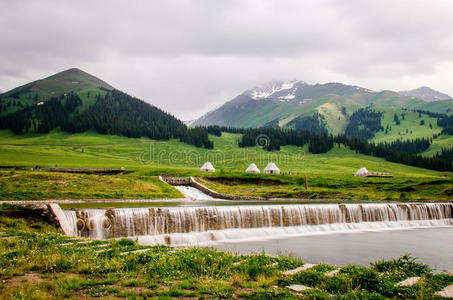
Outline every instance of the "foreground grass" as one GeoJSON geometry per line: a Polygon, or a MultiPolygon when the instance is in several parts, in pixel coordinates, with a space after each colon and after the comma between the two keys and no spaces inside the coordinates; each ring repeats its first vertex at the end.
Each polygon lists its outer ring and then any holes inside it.
{"type": "Polygon", "coordinates": [[[159,180],[157,177],[149,177],[125,176],[121,175],[109,176],[86,174],[72,174],[56,172],[28,171],[21,171],[13,170],[11,171],[0,171],[0,200],[31,200],[54,199],[151,199],[174,198],[182,198],[184,197],[180,192],[159,180]]]}
{"type": "Polygon", "coordinates": [[[163,246],[149,247],[147,252],[120,254],[125,252],[144,248],[127,239],[111,241],[75,241],[65,236],[48,224],[35,218],[12,218],[8,216],[14,208],[2,206],[0,210],[0,283],[0,299],[50,299],[104,297],[112,298],[125,297],[132,299],[152,298],[167,299],[171,297],[202,299],[237,298],[250,299],[353,299],[420,298],[436,298],[435,293],[453,282],[453,275],[435,274],[425,265],[415,262],[410,256],[391,261],[383,261],[364,267],[351,265],[341,268],[339,273],[329,277],[325,273],[338,268],[334,266],[322,265],[291,276],[283,275],[282,271],[304,265],[300,259],[280,256],[274,257],[263,255],[236,255],[205,248],[174,248],[163,246]],[[422,276],[421,281],[412,287],[396,287],[395,283],[412,276],[422,276]],[[285,287],[291,284],[303,284],[314,288],[302,293],[292,292],[285,287]]]}

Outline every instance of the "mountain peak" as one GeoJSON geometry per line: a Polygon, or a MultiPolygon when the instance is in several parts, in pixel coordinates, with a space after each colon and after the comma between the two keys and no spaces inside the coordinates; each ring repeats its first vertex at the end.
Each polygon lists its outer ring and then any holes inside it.
{"type": "Polygon", "coordinates": [[[296,85],[302,85],[306,82],[295,80],[290,81],[271,81],[255,87],[243,93],[255,100],[268,99],[278,99],[289,100],[295,98],[294,93],[297,88],[296,85]]]}
{"type": "Polygon", "coordinates": [[[43,79],[40,81],[59,81],[67,83],[69,82],[75,84],[91,83],[95,85],[109,90],[115,89],[110,85],[104,81],[92,75],[77,68],[71,68],[66,70],[65,70],[43,79]]]}
{"type": "Polygon", "coordinates": [[[435,90],[429,87],[425,86],[421,86],[421,87],[412,90],[404,91],[400,91],[399,94],[407,96],[419,98],[428,101],[433,101],[451,99],[452,97],[448,95],[435,90]]]}

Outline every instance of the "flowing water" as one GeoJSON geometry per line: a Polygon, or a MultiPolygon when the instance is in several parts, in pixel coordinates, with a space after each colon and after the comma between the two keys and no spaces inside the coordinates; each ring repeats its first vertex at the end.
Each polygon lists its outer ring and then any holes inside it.
{"type": "Polygon", "coordinates": [[[214,200],[217,198],[212,198],[214,197],[208,195],[193,187],[189,186],[173,186],[177,189],[182,193],[184,194],[186,198],[188,198],[192,200],[214,200]]]}
{"type": "Polygon", "coordinates": [[[98,239],[132,237],[143,245],[165,244],[180,246],[190,245],[211,246],[235,252],[244,252],[291,253],[310,262],[326,262],[342,265],[349,263],[365,263],[383,258],[396,257],[407,252],[411,253],[432,265],[439,264],[439,268],[453,269],[453,207],[453,203],[417,203],[337,204],[281,204],[257,202],[252,205],[248,203],[225,201],[213,198],[192,187],[176,186],[188,198],[194,200],[177,206],[165,206],[117,208],[79,208],[63,210],[69,234],[98,239]],[[217,205],[230,202],[235,205],[217,205]]]}
{"type": "Polygon", "coordinates": [[[281,205],[178,207],[117,208],[113,209],[94,209],[66,210],[65,214],[77,235],[100,239],[137,236],[141,243],[148,244],[164,243],[175,245],[208,244],[225,241],[259,239],[266,239],[285,236],[294,236],[333,233],[356,232],[367,230],[395,230],[411,228],[444,227],[453,225],[453,203],[421,203],[419,204],[323,204],[281,205]]]}

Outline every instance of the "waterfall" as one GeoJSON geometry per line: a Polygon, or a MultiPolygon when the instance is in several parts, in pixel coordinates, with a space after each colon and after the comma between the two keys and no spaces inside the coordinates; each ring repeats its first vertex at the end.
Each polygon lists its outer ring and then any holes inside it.
{"type": "Polygon", "coordinates": [[[215,198],[211,196],[206,194],[195,188],[190,186],[174,186],[174,188],[178,189],[185,197],[194,200],[215,200],[215,198]]]}
{"type": "Polygon", "coordinates": [[[278,235],[289,235],[366,230],[379,230],[413,228],[437,226],[453,226],[453,203],[428,203],[426,204],[331,204],[230,206],[180,207],[121,208],[113,209],[85,209],[67,212],[73,218],[71,223],[78,235],[94,238],[109,238],[137,236],[145,243],[156,243],[179,244],[247,238],[254,237],[261,238],[278,235]]]}

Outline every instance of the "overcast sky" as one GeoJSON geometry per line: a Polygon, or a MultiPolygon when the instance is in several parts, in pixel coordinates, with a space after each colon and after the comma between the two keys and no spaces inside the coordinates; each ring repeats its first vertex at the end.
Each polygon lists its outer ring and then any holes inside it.
{"type": "Polygon", "coordinates": [[[185,120],[194,119],[256,85],[272,80],[301,80],[311,83],[323,83],[333,81],[357,85],[376,90],[386,89],[401,90],[427,85],[453,96],[453,1],[382,0],[376,1],[352,0],[274,1],[258,0],[216,1],[212,0],[174,1],[41,1],[1,0],[0,5],[0,90],[5,91],[23,84],[72,67],[77,67],[106,81],[115,87],[155,105],[185,120]]]}

